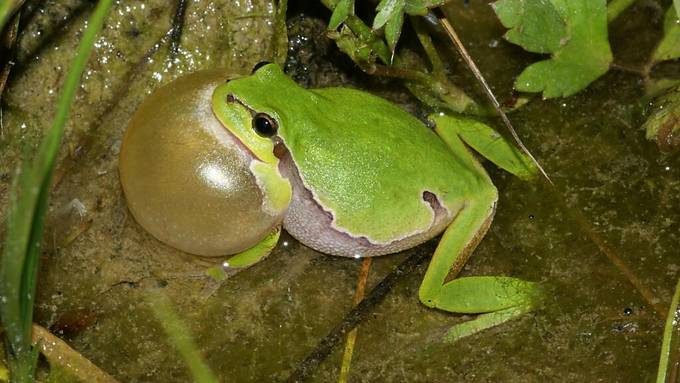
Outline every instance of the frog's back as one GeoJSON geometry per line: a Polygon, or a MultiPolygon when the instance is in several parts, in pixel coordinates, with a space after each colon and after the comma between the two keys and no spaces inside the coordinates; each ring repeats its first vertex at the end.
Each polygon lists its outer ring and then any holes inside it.
{"type": "Polygon", "coordinates": [[[286,116],[278,116],[283,120],[278,132],[290,153],[291,159],[305,187],[324,210],[331,215],[334,229],[362,237],[373,244],[385,244],[431,230],[436,223],[441,225],[440,232],[479,184],[487,182],[476,169],[470,169],[470,163],[456,157],[438,136],[413,116],[387,101],[364,92],[343,88],[327,88],[310,91],[309,102],[299,106],[306,117],[292,128],[285,123],[286,116]],[[437,209],[447,216],[444,223],[437,223],[437,209]]]}

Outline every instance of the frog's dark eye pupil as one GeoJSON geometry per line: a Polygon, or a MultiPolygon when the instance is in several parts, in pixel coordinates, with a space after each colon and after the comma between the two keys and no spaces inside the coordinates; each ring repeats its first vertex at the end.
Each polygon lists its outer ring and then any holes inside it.
{"type": "Polygon", "coordinates": [[[272,119],[269,115],[263,113],[259,113],[253,117],[253,129],[261,136],[265,137],[269,137],[273,136],[276,132],[278,127],[276,121],[272,119]]]}

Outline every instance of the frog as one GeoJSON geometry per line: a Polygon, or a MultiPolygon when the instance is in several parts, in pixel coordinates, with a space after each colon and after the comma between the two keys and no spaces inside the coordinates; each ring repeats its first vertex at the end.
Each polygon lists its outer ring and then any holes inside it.
{"type": "MultiPolygon", "coordinates": [[[[453,341],[520,316],[535,309],[542,299],[542,289],[538,283],[505,276],[457,276],[491,225],[498,201],[498,192],[487,172],[470,148],[474,149],[508,171],[523,178],[531,178],[537,171],[526,158],[507,148],[512,146],[485,124],[443,113],[432,114],[428,119],[433,128],[395,104],[365,91],[343,87],[305,89],[287,76],[278,64],[262,63],[250,75],[229,80],[216,87],[212,96],[212,109],[215,116],[249,156],[249,167],[265,197],[262,208],[273,216],[282,216],[282,227],[301,243],[322,253],[337,256],[359,258],[398,253],[441,235],[419,288],[418,298],[425,306],[451,313],[478,314],[476,318],[450,328],[444,338],[453,341]]],[[[260,243],[226,261],[224,267],[246,267],[261,261],[276,244],[278,231],[260,243]]]]}

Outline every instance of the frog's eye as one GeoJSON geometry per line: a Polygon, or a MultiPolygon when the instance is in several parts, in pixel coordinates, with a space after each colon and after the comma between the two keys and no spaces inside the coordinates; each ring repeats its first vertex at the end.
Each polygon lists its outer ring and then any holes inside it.
{"type": "Polygon", "coordinates": [[[277,122],[268,115],[264,113],[258,113],[253,117],[252,124],[253,128],[257,134],[263,137],[272,137],[276,132],[278,128],[277,122]]]}

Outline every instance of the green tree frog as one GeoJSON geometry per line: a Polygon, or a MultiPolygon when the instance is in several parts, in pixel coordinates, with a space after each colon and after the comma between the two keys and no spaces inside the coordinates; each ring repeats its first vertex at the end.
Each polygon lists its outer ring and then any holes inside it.
{"type": "MultiPolygon", "coordinates": [[[[534,283],[507,277],[476,277],[454,278],[491,225],[498,197],[497,191],[484,169],[461,139],[503,168],[525,177],[535,171],[518,155],[506,156],[508,144],[482,124],[443,115],[432,116],[434,131],[411,115],[388,101],[365,92],[344,88],[304,89],[285,75],[278,65],[266,64],[258,68],[252,75],[228,81],[216,87],[212,95],[212,110],[216,117],[248,154],[248,165],[263,195],[263,209],[272,216],[283,217],[283,227],[303,244],[327,254],[359,258],[394,253],[412,247],[443,233],[419,289],[419,300],[427,306],[456,313],[482,313],[476,320],[455,326],[447,336],[454,339],[506,321],[532,309],[541,295],[539,287],[534,283]]],[[[256,262],[264,252],[248,251],[233,258],[235,264],[244,265],[256,262]]]]}

